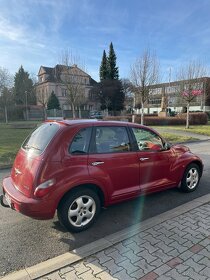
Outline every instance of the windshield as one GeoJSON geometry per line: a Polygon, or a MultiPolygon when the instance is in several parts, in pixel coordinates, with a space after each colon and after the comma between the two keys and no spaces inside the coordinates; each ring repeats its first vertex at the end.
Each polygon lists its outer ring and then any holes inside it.
{"type": "Polygon", "coordinates": [[[28,150],[33,150],[37,154],[41,154],[47,146],[56,133],[59,129],[59,125],[54,123],[45,123],[40,126],[34,131],[33,130],[32,134],[27,137],[22,146],[23,149],[28,150]]]}

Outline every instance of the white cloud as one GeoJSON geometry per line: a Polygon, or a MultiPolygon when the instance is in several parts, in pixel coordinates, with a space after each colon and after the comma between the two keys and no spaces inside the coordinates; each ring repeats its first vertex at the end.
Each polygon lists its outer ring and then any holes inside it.
{"type": "Polygon", "coordinates": [[[10,40],[15,41],[23,40],[24,36],[24,30],[19,26],[15,26],[10,23],[9,20],[6,19],[0,16],[0,35],[1,35],[6,38],[10,40]]]}

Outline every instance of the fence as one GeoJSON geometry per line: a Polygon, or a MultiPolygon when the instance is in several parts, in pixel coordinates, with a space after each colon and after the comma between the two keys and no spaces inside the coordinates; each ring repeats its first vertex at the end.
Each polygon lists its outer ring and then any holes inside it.
{"type": "MultiPolygon", "coordinates": [[[[7,121],[9,122],[14,121],[35,120],[44,120],[46,115],[47,118],[73,118],[73,115],[71,110],[59,110],[55,109],[51,110],[46,110],[44,111],[43,107],[37,106],[28,106],[27,111],[25,107],[26,106],[18,106],[12,105],[14,106],[9,106],[6,108],[7,116],[7,121]]],[[[76,118],[89,118],[89,111],[87,110],[76,110],[75,112],[76,118]]],[[[6,122],[6,117],[5,110],[4,108],[0,108],[0,122],[6,122]]]]}

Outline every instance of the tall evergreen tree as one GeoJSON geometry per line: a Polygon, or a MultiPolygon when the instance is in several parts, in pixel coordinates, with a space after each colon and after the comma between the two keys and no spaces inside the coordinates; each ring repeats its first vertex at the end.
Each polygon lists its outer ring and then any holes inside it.
{"type": "Polygon", "coordinates": [[[107,58],[105,50],[104,49],[101,63],[100,70],[100,81],[104,80],[108,78],[108,71],[107,58]]]}
{"type": "Polygon", "coordinates": [[[100,69],[100,83],[98,91],[99,93],[99,97],[101,104],[101,109],[107,109],[111,111],[115,114],[117,114],[117,111],[123,110],[124,106],[125,94],[124,94],[121,81],[119,79],[119,73],[118,68],[116,65],[116,55],[113,46],[112,42],[111,41],[109,51],[109,55],[107,58],[104,50],[100,69]]]}
{"type": "Polygon", "coordinates": [[[109,49],[109,55],[107,60],[108,64],[108,73],[109,79],[114,80],[118,80],[119,78],[119,71],[117,66],[116,65],[116,56],[112,42],[111,43],[109,49]]]}
{"type": "Polygon", "coordinates": [[[60,107],[60,104],[58,99],[53,90],[49,98],[47,105],[47,109],[49,110],[54,109],[58,109],[59,111],[60,107]]]}
{"type": "Polygon", "coordinates": [[[36,104],[36,100],[34,90],[33,82],[31,78],[29,77],[29,73],[23,70],[25,69],[23,67],[22,64],[18,71],[15,75],[14,82],[14,93],[15,103],[18,104],[25,104],[27,98],[27,104],[36,104]]]}

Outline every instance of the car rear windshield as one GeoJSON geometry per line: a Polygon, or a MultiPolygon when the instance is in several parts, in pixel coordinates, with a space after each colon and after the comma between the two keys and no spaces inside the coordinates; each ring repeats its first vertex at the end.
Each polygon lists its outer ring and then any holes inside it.
{"type": "Polygon", "coordinates": [[[41,154],[45,149],[51,140],[59,129],[59,125],[55,123],[45,123],[40,126],[27,137],[22,146],[23,149],[28,150],[32,150],[37,154],[41,154]]]}

